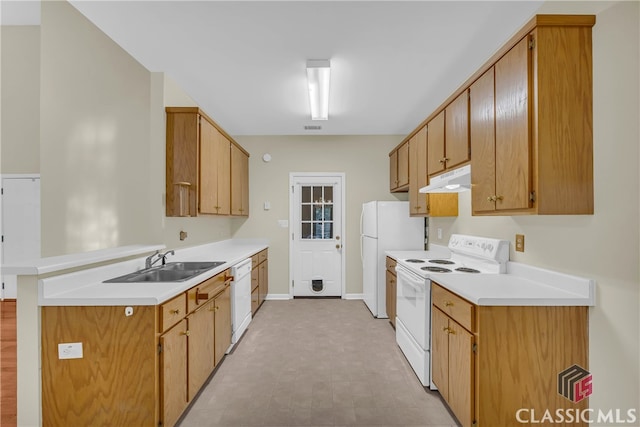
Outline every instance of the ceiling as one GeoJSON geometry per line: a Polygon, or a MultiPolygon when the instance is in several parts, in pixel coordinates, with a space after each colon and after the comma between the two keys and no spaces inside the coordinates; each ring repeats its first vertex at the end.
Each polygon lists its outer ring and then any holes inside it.
{"type": "Polygon", "coordinates": [[[177,1],[93,1],[71,0],[71,4],[150,71],[166,73],[231,135],[285,135],[318,134],[330,135],[407,134],[435,109],[541,8],[542,1],[177,1]],[[307,59],[331,59],[331,77],[329,121],[310,121],[305,65],[307,59]],[[320,124],[322,130],[306,131],[303,126],[320,124]]]}

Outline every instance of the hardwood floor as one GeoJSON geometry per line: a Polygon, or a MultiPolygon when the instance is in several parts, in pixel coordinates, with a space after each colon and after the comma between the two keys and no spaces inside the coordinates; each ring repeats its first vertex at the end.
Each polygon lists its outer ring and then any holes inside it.
{"type": "Polygon", "coordinates": [[[17,425],[16,378],[16,300],[5,300],[0,302],[0,426],[5,427],[11,427],[17,425]]]}

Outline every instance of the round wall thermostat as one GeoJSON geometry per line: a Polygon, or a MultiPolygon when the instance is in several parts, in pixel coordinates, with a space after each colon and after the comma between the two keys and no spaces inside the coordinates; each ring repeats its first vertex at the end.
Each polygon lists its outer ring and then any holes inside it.
{"type": "Polygon", "coordinates": [[[266,162],[270,162],[271,160],[271,155],[267,153],[265,153],[262,157],[263,161],[266,162]]]}

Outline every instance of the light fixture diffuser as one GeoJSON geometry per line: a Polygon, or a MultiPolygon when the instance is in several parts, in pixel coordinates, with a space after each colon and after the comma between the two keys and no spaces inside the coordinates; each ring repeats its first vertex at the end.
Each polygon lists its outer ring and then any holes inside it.
{"type": "Polygon", "coordinates": [[[309,93],[311,116],[311,120],[328,120],[329,97],[330,75],[330,60],[307,60],[307,76],[309,93]]]}

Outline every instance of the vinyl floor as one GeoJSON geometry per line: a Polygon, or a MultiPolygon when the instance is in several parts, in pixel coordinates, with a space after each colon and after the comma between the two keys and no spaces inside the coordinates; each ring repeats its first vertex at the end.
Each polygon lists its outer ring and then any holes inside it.
{"type": "Polygon", "coordinates": [[[296,299],[287,301],[266,301],[258,311],[244,336],[232,353],[228,355],[180,422],[180,427],[227,426],[455,426],[456,423],[442,402],[438,393],[424,390],[395,342],[395,333],[387,319],[374,319],[361,300],[321,299],[296,299]]]}

